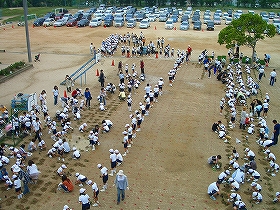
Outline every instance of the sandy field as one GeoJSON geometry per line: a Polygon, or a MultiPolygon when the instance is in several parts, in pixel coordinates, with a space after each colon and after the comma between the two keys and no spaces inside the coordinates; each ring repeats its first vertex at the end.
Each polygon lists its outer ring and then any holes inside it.
{"type": "MultiPolygon", "coordinates": [[[[237,127],[230,131],[231,141],[227,144],[217,138],[216,134],[210,131],[214,121],[221,120],[226,124],[229,118],[225,111],[223,117],[219,113],[219,101],[224,95],[225,86],[214,77],[209,79],[204,75],[202,67],[196,65],[198,55],[202,50],[215,51],[215,55],[227,55],[227,49],[217,43],[217,35],[223,26],[217,26],[214,32],[207,32],[203,24],[203,31],[164,30],[164,23],[154,22],[149,29],[142,31],[147,39],[147,44],[151,40],[156,43],[157,37],[163,37],[175,49],[185,50],[189,44],[194,49],[189,65],[183,64],[176,77],[173,87],[168,86],[168,71],[173,67],[174,59],[143,57],[147,79],[141,84],[137,94],[133,95],[133,111],[139,108],[139,102],[143,101],[144,87],[149,82],[153,87],[160,77],[164,78],[165,84],[162,95],[146,117],[129,153],[124,159],[124,163],[118,169],[122,169],[128,178],[130,188],[126,193],[125,201],[116,206],[116,190],[113,186],[114,178],[109,177],[109,190],[99,193],[100,209],[210,209],[232,209],[232,206],[224,203],[230,190],[221,184],[222,195],[216,201],[212,201],[207,194],[208,185],[216,180],[222,170],[214,171],[206,164],[209,156],[221,154],[223,167],[228,163],[228,157],[234,146],[243,158],[245,147],[250,147],[256,154],[258,170],[262,174],[260,183],[262,187],[263,203],[256,205],[250,201],[249,182],[242,185],[239,193],[249,209],[280,209],[279,204],[273,204],[272,200],[276,191],[280,191],[279,175],[272,177],[264,172],[269,166],[255,141],[259,137],[255,135],[249,136],[249,141],[245,140],[246,133],[237,127]],[[237,145],[234,138],[239,138],[243,142],[237,145]]],[[[33,28],[30,24],[29,31],[33,58],[36,54],[41,53],[41,61],[35,63],[33,68],[0,85],[0,103],[9,107],[11,98],[18,93],[40,93],[44,88],[47,93],[47,101],[50,114],[54,116],[55,111],[62,108],[53,106],[52,90],[54,85],[59,85],[67,74],[71,74],[90,58],[89,47],[91,41],[98,48],[104,38],[113,33],[123,34],[127,32],[140,34],[140,29],[112,28],[52,28],[33,28]]],[[[71,180],[75,181],[75,173],[79,172],[96,182],[101,190],[102,184],[96,164],[101,163],[108,168],[110,167],[109,148],[118,149],[123,153],[122,132],[126,123],[130,123],[129,114],[126,103],[119,101],[116,94],[107,96],[107,110],[103,112],[99,111],[97,98],[100,88],[96,75],[96,69],[104,69],[106,81],[118,84],[117,65],[119,61],[130,65],[134,62],[139,73],[139,58],[122,58],[119,49],[113,57],[104,58],[87,73],[86,85],[76,81],[75,87],[84,89],[89,87],[93,96],[92,109],[83,111],[81,122],[73,121],[74,130],[66,136],[71,146],[77,146],[82,152],[81,160],[74,160],[68,155],[65,160],[71,180]],[[88,132],[80,133],[77,127],[85,121],[88,125],[88,131],[96,124],[101,124],[102,119],[109,119],[115,124],[110,132],[99,136],[101,144],[95,151],[88,150],[88,132]],[[116,65],[112,66],[112,59],[116,65]]],[[[73,209],[81,209],[78,199],[80,189],[76,185],[74,191],[68,194],[55,190],[61,178],[56,175],[56,171],[63,162],[55,158],[48,158],[46,152],[35,151],[30,159],[34,160],[41,172],[38,183],[29,185],[31,192],[21,200],[17,199],[14,190],[7,191],[2,182],[0,188],[0,209],[36,209],[45,210],[49,209],[60,210],[66,203],[73,209]]],[[[274,38],[259,42],[257,48],[258,55],[262,58],[264,53],[268,53],[272,56],[270,66],[265,70],[267,77],[262,80],[260,92],[256,98],[263,99],[266,92],[270,94],[271,100],[267,121],[268,127],[273,130],[272,119],[280,121],[278,105],[280,97],[278,80],[274,87],[269,86],[268,75],[274,67],[279,75],[280,59],[278,61],[280,36],[276,35],[274,38]]],[[[25,34],[24,28],[7,26],[0,30],[0,49],[6,49],[6,53],[0,53],[1,69],[10,64],[21,60],[27,61],[25,34]]],[[[43,137],[49,149],[53,141],[44,128],[43,137]]],[[[241,52],[250,57],[252,50],[241,46],[241,52]]],[[[279,159],[279,146],[270,148],[279,159]]],[[[32,137],[25,137],[23,143],[28,144],[32,137]]],[[[61,97],[66,86],[59,86],[61,97]]],[[[91,197],[92,192],[89,186],[84,186],[91,197]]],[[[241,107],[238,107],[238,122],[240,119],[241,107]]],[[[251,71],[254,78],[257,72],[251,71]]],[[[242,158],[238,164],[244,164],[242,158]]],[[[248,98],[249,103],[254,98],[248,98]]],[[[178,22],[175,28],[179,28],[178,22]]]]}

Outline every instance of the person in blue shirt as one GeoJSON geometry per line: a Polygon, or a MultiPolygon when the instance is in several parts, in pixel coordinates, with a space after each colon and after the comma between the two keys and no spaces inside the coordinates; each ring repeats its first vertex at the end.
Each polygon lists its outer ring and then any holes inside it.
{"type": "Polygon", "coordinates": [[[120,202],[120,197],[122,197],[121,200],[123,201],[125,198],[125,190],[128,189],[129,189],[128,186],[128,180],[126,175],[124,175],[123,170],[119,170],[119,171],[116,176],[114,183],[116,185],[117,191],[117,204],[121,203],[120,202]]]}
{"type": "Polygon", "coordinates": [[[86,105],[89,109],[90,107],[90,102],[92,98],[89,88],[86,88],[84,94],[84,95],[86,99],[86,105]]]}
{"type": "Polygon", "coordinates": [[[275,146],[276,144],[277,146],[279,133],[280,125],[277,121],[278,120],[274,120],[272,121],[274,124],[274,129],[273,133],[274,133],[273,137],[272,141],[273,139],[274,144],[275,146]]]}

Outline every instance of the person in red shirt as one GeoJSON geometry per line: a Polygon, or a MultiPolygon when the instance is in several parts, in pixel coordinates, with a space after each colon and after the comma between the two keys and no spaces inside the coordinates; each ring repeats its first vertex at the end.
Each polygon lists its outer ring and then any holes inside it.
{"type": "Polygon", "coordinates": [[[190,45],[188,45],[187,52],[187,56],[186,57],[187,61],[190,61],[191,51],[192,53],[192,47],[191,49],[190,45]]]}
{"type": "Polygon", "coordinates": [[[62,178],[62,184],[61,182],[58,186],[58,190],[63,189],[65,193],[66,192],[72,192],[74,188],[73,184],[69,178],[68,179],[66,175],[63,175],[62,178]]]}

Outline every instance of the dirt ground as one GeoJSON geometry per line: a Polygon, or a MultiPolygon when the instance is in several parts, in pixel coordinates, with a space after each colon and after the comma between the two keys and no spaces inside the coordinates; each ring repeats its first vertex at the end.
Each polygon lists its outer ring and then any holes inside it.
{"type": "MultiPolygon", "coordinates": [[[[207,194],[208,185],[216,180],[221,171],[214,171],[207,165],[207,158],[212,155],[221,154],[223,166],[228,163],[227,157],[235,146],[242,157],[244,148],[248,146],[256,153],[257,158],[258,170],[262,175],[261,179],[263,202],[257,206],[250,202],[249,183],[242,185],[239,193],[249,209],[279,209],[279,204],[275,205],[271,202],[276,191],[280,191],[279,175],[272,177],[265,173],[265,168],[269,167],[268,163],[261,160],[264,156],[255,142],[256,136],[250,136],[248,142],[244,141],[246,133],[236,128],[230,132],[232,139],[229,144],[223,143],[211,129],[213,122],[221,119],[225,124],[229,119],[225,112],[222,117],[219,113],[219,101],[224,95],[224,85],[213,77],[209,79],[204,76],[202,68],[195,65],[200,52],[205,49],[218,55],[227,55],[227,49],[217,43],[217,36],[222,26],[217,26],[213,32],[201,31],[184,31],[176,30],[168,31],[164,29],[164,23],[155,22],[148,30],[142,30],[147,39],[156,42],[157,37],[162,37],[175,49],[185,50],[189,44],[194,49],[189,65],[183,64],[178,73],[173,87],[168,86],[167,72],[173,67],[174,59],[143,57],[147,80],[141,84],[137,94],[133,95],[133,110],[139,109],[139,101],[143,101],[144,87],[147,83],[154,85],[160,77],[164,78],[165,84],[163,94],[143,122],[142,131],[137,133],[137,137],[128,155],[124,159],[124,163],[118,169],[122,169],[128,177],[130,190],[126,191],[127,198],[120,205],[116,206],[116,189],[112,186],[114,178],[109,177],[109,189],[99,194],[100,205],[98,208],[107,209],[232,209],[231,205],[227,206],[223,202],[226,198],[219,197],[216,201],[212,201],[207,194]],[[243,143],[236,145],[235,138],[240,138],[243,143]]],[[[40,93],[44,88],[47,93],[48,107],[52,117],[59,107],[53,107],[52,90],[54,85],[59,85],[64,78],[66,74],[71,74],[90,58],[89,51],[89,45],[92,41],[97,48],[102,40],[110,34],[115,33],[123,34],[127,32],[140,34],[141,29],[113,28],[52,28],[33,28],[29,25],[29,29],[33,59],[37,53],[41,53],[41,62],[33,62],[34,68],[23,73],[4,83],[0,84],[0,103],[9,107],[10,101],[16,93],[40,93]]],[[[76,81],[75,86],[84,89],[89,87],[93,96],[92,109],[82,112],[82,122],[72,121],[74,131],[67,136],[71,146],[77,146],[82,152],[81,160],[72,160],[69,154],[65,160],[71,180],[75,181],[74,172],[80,172],[97,183],[101,190],[102,184],[96,164],[101,163],[109,169],[110,165],[108,149],[112,148],[123,151],[122,138],[122,132],[126,123],[130,123],[129,113],[125,102],[120,102],[115,94],[108,97],[107,111],[99,112],[96,98],[99,93],[99,84],[95,75],[97,69],[103,69],[107,78],[105,82],[112,82],[118,85],[117,66],[111,66],[113,59],[116,65],[120,60],[130,65],[135,62],[139,73],[139,58],[127,58],[121,57],[119,49],[113,57],[104,58],[87,73],[86,85],[81,86],[80,81],[76,81]],[[110,132],[100,135],[101,145],[94,151],[87,151],[87,133],[79,133],[77,127],[85,121],[89,126],[88,131],[96,124],[101,124],[102,119],[109,119],[115,124],[110,132]]],[[[64,194],[56,189],[60,179],[55,172],[62,163],[55,158],[51,159],[47,157],[46,152],[35,152],[31,158],[37,165],[42,173],[36,185],[29,184],[31,192],[18,201],[13,190],[7,191],[3,184],[0,186],[1,209],[35,209],[46,210],[51,208],[57,210],[62,209],[65,204],[69,205],[72,209],[81,209],[78,202],[79,190],[77,185],[72,193],[64,194]]],[[[24,28],[7,26],[0,30],[0,49],[6,49],[6,53],[0,53],[1,69],[10,64],[22,60],[27,61],[25,34],[24,28]]],[[[267,121],[269,128],[273,129],[271,120],[275,119],[280,120],[278,106],[280,96],[278,81],[272,88],[269,84],[268,76],[261,82],[261,89],[257,98],[263,99],[265,91],[269,93],[271,100],[267,121]]],[[[270,67],[266,68],[266,76],[274,67],[279,75],[279,67],[280,63],[278,59],[280,38],[277,34],[274,38],[259,42],[257,48],[258,55],[262,58],[264,53],[269,53],[272,57],[270,67]]],[[[49,149],[53,143],[45,128],[43,137],[49,149]]],[[[231,192],[222,184],[220,189],[225,197],[231,192]]],[[[251,56],[251,50],[245,47],[241,47],[241,51],[246,55],[251,56]]],[[[279,156],[279,146],[271,148],[273,153],[279,156]]],[[[92,197],[92,192],[89,186],[85,186],[88,194],[92,197]]],[[[32,137],[26,137],[23,142],[27,145],[32,137]]],[[[61,96],[65,86],[59,86],[61,96]]],[[[241,110],[238,106],[238,122],[241,110]]],[[[242,158],[238,164],[244,164],[242,158]]],[[[175,27],[179,28],[179,22],[175,27]]]]}

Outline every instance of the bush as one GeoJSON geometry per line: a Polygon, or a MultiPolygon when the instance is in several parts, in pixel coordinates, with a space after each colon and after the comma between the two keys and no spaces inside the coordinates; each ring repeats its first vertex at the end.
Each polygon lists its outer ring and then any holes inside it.
{"type": "Polygon", "coordinates": [[[0,71],[0,75],[5,76],[6,76],[12,73],[16,70],[20,69],[21,68],[25,65],[25,62],[21,61],[19,62],[15,62],[17,63],[12,64],[6,68],[1,70],[0,71]]]}

